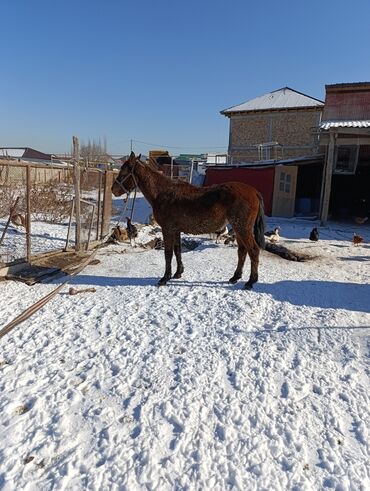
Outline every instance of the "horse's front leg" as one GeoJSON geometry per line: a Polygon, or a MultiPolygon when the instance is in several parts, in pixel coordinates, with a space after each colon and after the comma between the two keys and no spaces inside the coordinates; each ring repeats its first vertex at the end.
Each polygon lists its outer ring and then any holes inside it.
{"type": "Polygon", "coordinates": [[[174,248],[175,238],[174,234],[168,234],[163,231],[164,248],[165,258],[165,272],[163,277],[158,281],[158,286],[163,286],[171,279],[172,275],[172,260],[174,248]]]}
{"type": "Polygon", "coordinates": [[[173,277],[174,278],[179,279],[177,278],[181,278],[181,276],[184,271],[184,267],[182,262],[181,251],[181,234],[179,231],[176,235],[174,245],[174,250],[177,263],[177,269],[173,277]]]}

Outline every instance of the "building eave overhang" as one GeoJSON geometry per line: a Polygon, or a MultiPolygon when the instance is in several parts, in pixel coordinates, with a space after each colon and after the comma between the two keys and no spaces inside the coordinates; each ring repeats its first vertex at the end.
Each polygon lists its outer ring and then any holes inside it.
{"type": "Polygon", "coordinates": [[[220,111],[220,114],[226,117],[229,117],[237,115],[253,115],[260,114],[286,112],[309,111],[321,112],[323,110],[323,106],[305,106],[301,107],[277,108],[260,109],[241,111],[234,111],[226,110],[220,111]]]}

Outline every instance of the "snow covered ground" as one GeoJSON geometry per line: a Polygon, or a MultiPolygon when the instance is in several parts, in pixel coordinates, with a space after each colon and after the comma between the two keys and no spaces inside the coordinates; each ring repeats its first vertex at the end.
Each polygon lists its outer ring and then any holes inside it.
{"type": "MultiPolygon", "coordinates": [[[[209,490],[370,490],[369,441],[369,380],[370,272],[370,227],[355,227],[367,241],[361,248],[351,245],[353,227],[334,224],[320,230],[322,239],[316,244],[307,239],[313,223],[302,220],[269,220],[270,228],[280,222],[284,245],[317,258],[303,263],[290,262],[265,252],[261,254],[260,281],[251,292],[242,290],[243,282],[231,286],[227,281],[236,267],[236,249],[204,238],[197,249],[183,254],[185,269],[183,278],[161,288],[154,286],[164,270],[163,251],[109,245],[97,253],[100,264],[86,268],[71,282],[76,289],[94,285],[98,292],[68,296],[68,287],[48,305],[1,340],[0,357],[0,489],[7,490],[209,490]]],[[[56,285],[28,286],[12,281],[0,283],[0,328],[56,285]]],[[[247,259],[244,278],[248,279],[249,263],[247,259]]]]}
{"type": "MultiPolygon", "coordinates": [[[[68,229],[68,223],[60,224],[47,223],[35,220],[32,224],[31,246],[32,254],[36,254],[48,252],[64,248],[66,244],[67,233],[68,229]]],[[[26,257],[26,233],[23,227],[11,225],[8,229],[3,242],[0,248],[0,258],[7,262],[26,257]]],[[[6,223],[6,219],[0,219],[0,236],[2,233],[6,223]]],[[[73,231],[70,236],[73,237],[73,231]]]]}

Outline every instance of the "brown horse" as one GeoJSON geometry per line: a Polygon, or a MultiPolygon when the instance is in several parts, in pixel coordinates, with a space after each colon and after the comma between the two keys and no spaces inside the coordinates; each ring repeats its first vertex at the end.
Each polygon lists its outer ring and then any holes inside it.
{"type": "Polygon", "coordinates": [[[153,210],[154,217],[162,229],[165,251],[165,260],[166,264],[164,276],[159,280],[158,285],[165,285],[172,277],[171,263],[174,251],[177,262],[177,270],[172,278],[180,278],[184,270],[181,255],[181,232],[192,234],[214,233],[230,222],[235,232],[238,245],[238,264],[233,276],[228,280],[232,283],[236,283],[242,276],[242,272],[247,253],[249,254],[251,262],[251,271],[249,280],[245,285],[245,289],[251,289],[254,283],[258,281],[258,268],[260,248],[264,248],[264,212],[262,195],[254,188],[244,183],[233,182],[206,187],[199,187],[183,182],[175,182],[161,173],[150,165],[144,163],[132,152],[129,158],[122,166],[119,174],[113,184],[112,191],[115,196],[127,194],[137,186],[151,205],[153,210]]]}

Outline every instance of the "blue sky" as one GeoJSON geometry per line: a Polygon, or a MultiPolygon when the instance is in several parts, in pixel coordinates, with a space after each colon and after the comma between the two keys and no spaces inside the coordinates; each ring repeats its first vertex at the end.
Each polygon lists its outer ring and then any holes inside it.
{"type": "Polygon", "coordinates": [[[147,154],[149,149],[165,147],[173,154],[191,152],[226,151],[228,142],[228,119],[220,115],[219,111],[284,86],[288,86],[319,99],[325,98],[325,83],[370,81],[370,0],[316,0],[259,1],[237,0],[141,0],[134,1],[112,0],[48,0],[1,0],[0,56],[1,64],[0,89],[1,101],[0,146],[30,146],[46,152],[69,152],[74,133],[82,140],[106,138],[109,151],[115,154],[128,152],[132,138],[134,150],[147,154]]]}

